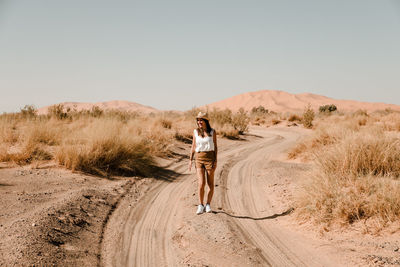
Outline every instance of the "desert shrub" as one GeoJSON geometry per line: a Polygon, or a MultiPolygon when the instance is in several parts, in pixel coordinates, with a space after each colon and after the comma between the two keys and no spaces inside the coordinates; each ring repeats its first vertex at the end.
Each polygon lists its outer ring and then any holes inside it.
{"type": "Polygon", "coordinates": [[[215,108],[214,107],[212,111],[208,111],[209,116],[212,123],[222,127],[227,124],[232,124],[232,111],[228,109],[220,110],[219,110],[215,108]]]}
{"type": "Polygon", "coordinates": [[[248,130],[249,120],[249,115],[248,117],[246,110],[245,112],[243,108],[240,108],[239,111],[232,116],[232,120],[231,125],[232,123],[233,128],[239,132],[239,134],[242,134],[248,130]]]}
{"type": "Polygon", "coordinates": [[[161,118],[163,119],[159,119],[161,120],[159,121],[163,128],[170,129],[171,129],[172,125],[172,121],[164,118],[161,118]]]}
{"type": "Polygon", "coordinates": [[[208,112],[210,118],[210,122],[212,125],[222,137],[232,138],[238,134],[243,134],[248,130],[249,122],[250,124],[250,119],[245,110],[241,107],[238,112],[234,113],[228,109],[221,110],[214,108],[213,110],[208,112]],[[226,135],[222,133],[225,131],[226,135]]]}
{"type": "Polygon", "coordinates": [[[51,153],[42,148],[39,144],[29,141],[22,145],[22,148],[17,151],[12,153],[8,152],[6,148],[1,149],[0,158],[0,162],[14,162],[19,165],[24,165],[29,164],[36,160],[51,160],[53,157],[51,153]]]}
{"type": "Polygon", "coordinates": [[[97,106],[93,106],[90,111],[90,115],[93,117],[98,117],[102,116],[104,112],[101,108],[97,106]]]}
{"type": "Polygon", "coordinates": [[[315,173],[311,175],[311,180],[304,186],[304,190],[296,197],[297,205],[297,213],[300,218],[310,220],[328,227],[336,223],[343,225],[348,225],[361,220],[373,220],[378,221],[377,226],[379,231],[386,223],[400,220],[400,185],[395,179],[388,177],[378,177],[370,175],[360,177],[325,175],[315,173]]]}
{"type": "Polygon", "coordinates": [[[320,128],[315,131],[311,136],[307,136],[301,140],[289,151],[288,156],[289,159],[293,159],[301,157],[305,160],[308,160],[312,158],[315,158],[315,154],[321,150],[325,150],[327,146],[328,147],[341,141],[342,139],[349,131],[346,131],[346,129],[342,129],[339,127],[334,128],[330,127],[320,128]]]}
{"type": "Polygon", "coordinates": [[[257,107],[253,107],[251,111],[252,116],[254,114],[266,114],[268,113],[268,109],[266,109],[262,106],[261,105],[257,107]]]}
{"type": "Polygon", "coordinates": [[[57,145],[60,143],[63,130],[62,125],[57,124],[47,121],[35,121],[34,123],[30,124],[25,128],[21,134],[23,137],[25,139],[32,143],[43,144],[51,146],[57,145]]]}
{"type": "Polygon", "coordinates": [[[304,127],[308,128],[312,128],[313,126],[312,122],[313,122],[315,115],[314,111],[311,109],[311,105],[309,104],[305,109],[303,113],[303,118],[302,122],[304,126],[304,127]]]}
{"type": "Polygon", "coordinates": [[[25,105],[24,107],[20,109],[20,112],[23,117],[27,117],[31,118],[36,116],[37,114],[37,109],[32,105],[25,105]]]}
{"type": "Polygon", "coordinates": [[[143,118],[144,121],[146,118],[147,117],[142,117],[140,113],[138,112],[131,112],[118,110],[114,109],[111,109],[104,112],[102,117],[104,117],[108,119],[115,120],[126,123],[127,122],[131,120],[133,120],[137,118],[143,118]]]}
{"type": "Polygon", "coordinates": [[[384,134],[367,134],[360,131],[347,136],[337,143],[317,153],[315,158],[317,165],[312,174],[308,175],[311,179],[305,184],[303,192],[296,197],[299,216],[303,218],[312,218],[318,223],[330,224],[335,223],[350,224],[363,219],[372,219],[377,220],[383,224],[400,219],[400,185],[399,181],[400,173],[400,142],[398,138],[390,137],[384,134]]]}
{"type": "Polygon", "coordinates": [[[6,118],[1,117],[0,122],[0,143],[12,144],[16,143],[19,139],[19,134],[17,130],[17,122],[15,121],[11,121],[6,118]]]}
{"type": "Polygon", "coordinates": [[[74,145],[61,147],[56,156],[59,163],[69,169],[82,171],[103,176],[106,176],[111,174],[126,175],[148,175],[153,164],[153,160],[147,149],[144,142],[127,140],[124,140],[118,136],[110,136],[103,139],[97,139],[92,141],[86,146],[74,145]]]}
{"type": "Polygon", "coordinates": [[[337,110],[337,107],[333,104],[329,105],[324,105],[319,107],[319,112],[322,113],[329,113],[333,112],[337,110]]]}
{"type": "Polygon", "coordinates": [[[134,124],[130,125],[120,121],[106,118],[102,119],[97,119],[82,129],[75,131],[72,135],[65,139],[63,143],[56,151],[56,159],[60,165],[62,165],[69,169],[82,171],[103,176],[114,174],[123,175],[148,175],[153,163],[151,145],[145,137],[132,134],[133,129],[129,128],[134,124]]]}
{"type": "Polygon", "coordinates": [[[217,134],[221,136],[222,137],[230,139],[239,139],[239,134],[240,136],[239,130],[235,129],[232,125],[226,125],[219,129],[218,130],[217,134]]]}
{"type": "Polygon", "coordinates": [[[320,153],[316,158],[316,162],[322,167],[324,173],[328,174],[332,173],[336,175],[348,175],[359,176],[371,174],[377,176],[381,176],[390,175],[396,177],[400,177],[400,139],[390,138],[385,135],[370,135],[363,133],[356,133],[346,138],[341,142],[332,148],[320,153]]]}
{"type": "Polygon", "coordinates": [[[68,113],[70,110],[71,109],[66,109],[64,105],[62,104],[55,104],[57,105],[50,106],[48,109],[48,115],[55,118],[60,120],[65,119],[68,117],[68,113]]]}

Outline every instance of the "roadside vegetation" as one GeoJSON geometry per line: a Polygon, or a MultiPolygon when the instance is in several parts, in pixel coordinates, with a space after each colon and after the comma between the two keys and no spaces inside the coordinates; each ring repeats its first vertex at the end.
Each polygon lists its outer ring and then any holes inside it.
{"type": "MultiPolygon", "coordinates": [[[[95,106],[90,110],[79,111],[68,109],[61,105],[51,106],[47,115],[37,115],[36,109],[32,106],[26,106],[17,113],[0,115],[0,162],[7,162],[22,165],[52,161],[69,169],[90,173],[102,176],[117,175],[138,175],[145,176],[150,175],[154,166],[156,157],[168,157],[172,155],[172,147],[175,142],[191,143],[193,130],[196,126],[195,117],[200,110],[195,108],[184,113],[172,112],[166,112],[148,115],[132,112],[124,112],[116,110],[103,110],[95,106]]],[[[208,110],[214,128],[221,137],[233,139],[237,139],[248,130],[249,116],[244,110],[233,112],[229,110],[215,110],[208,110]]]]}
{"type": "Polygon", "coordinates": [[[308,106],[304,107],[304,111],[301,113],[292,113],[290,112],[278,113],[267,109],[263,106],[254,107],[250,113],[250,121],[252,125],[263,126],[269,127],[283,123],[286,123],[288,127],[302,125],[306,128],[313,128],[313,121],[315,117],[315,113],[309,104],[308,106]]]}
{"type": "Polygon", "coordinates": [[[311,220],[320,225],[326,230],[335,225],[348,226],[357,223],[362,225],[365,232],[375,232],[386,228],[400,220],[400,112],[388,110],[371,113],[361,110],[348,114],[340,113],[334,108],[327,106],[320,108],[315,120],[314,131],[289,152],[289,158],[312,162],[314,167],[308,175],[308,180],[304,182],[303,190],[296,197],[295,201],[297,214],[301,220],[311,220]]]}

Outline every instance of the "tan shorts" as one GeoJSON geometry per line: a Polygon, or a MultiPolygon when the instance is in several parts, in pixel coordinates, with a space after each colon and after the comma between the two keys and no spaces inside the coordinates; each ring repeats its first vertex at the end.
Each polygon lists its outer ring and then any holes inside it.
{"type": "Polygon", "coordinates": [[[207,170],[211,170],[213,167],[215,160],[215,152],[213,151],[208,151],[206,152],[198,152],[196,153],[196,157],[195,164],[196,168],[201,168],[204,166],[205,169],[207,170]]]}

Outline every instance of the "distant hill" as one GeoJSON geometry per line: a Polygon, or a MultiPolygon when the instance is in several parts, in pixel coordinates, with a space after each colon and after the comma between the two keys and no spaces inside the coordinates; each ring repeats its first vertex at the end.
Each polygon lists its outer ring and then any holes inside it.
{"type": "MultiPolygon", "coordinates": [[[[109,110],[114,109],[122,111],[134,112],[149,113],[156,113],[160,111],[150,106],[145,106],[134,102],[115,100],[116,101],[100,102],[94,103],[72,102],[64,102],[58,104],[63,104],[67,108],[76,109],[77,111],[86,110],[90,110],[93,106],[97,106],[104,110],[109,110]]],[[[47,114],[49,106],[38,109],[38,114],[47,114]]]]}
{"type": "Polygon", "coordinates": [[[377,110],[383,110],[387,108],[400,111],[400,106],[392,104],[378,103],[364,102],[349,100],[339,100],[319,95],[309,93],[295,94],[291,94],[286,92],[274,90],[261,90],[263,91],[251,92],[238,95],[207,105],[208,108],[216,108],[223,109],[228,108],[234,111],[239,110],[242,106],[246,111],[250,111],[254,107],[262,106],[271,111],[280,112],[295,112],[302,111],[309,103],[314,110],[318,110],[320,106],[333,104],[336,105],[339,111],[355,111],[361,109],[371,112],[377,110]]]}

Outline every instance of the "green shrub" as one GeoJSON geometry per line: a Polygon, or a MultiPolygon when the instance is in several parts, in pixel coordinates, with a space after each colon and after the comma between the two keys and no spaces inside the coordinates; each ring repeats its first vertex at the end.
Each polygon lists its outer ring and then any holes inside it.
{"type": "Polygon", "coordinates": [[[251,112],[252,116],[254,114],[267,114],[269,112],[267,108],[266,110],[264,107],[260,105],[261,106],[255,107],[252,108],[251,112]]]}
{"type": "Polygon", "coordinates": [[[331,104],[332,105],[328,105],[320,106],[319,108],[319,112],[322,113],[329,113],[333,112],[337,110],[337,107],[335,105],[331,104]]]}

